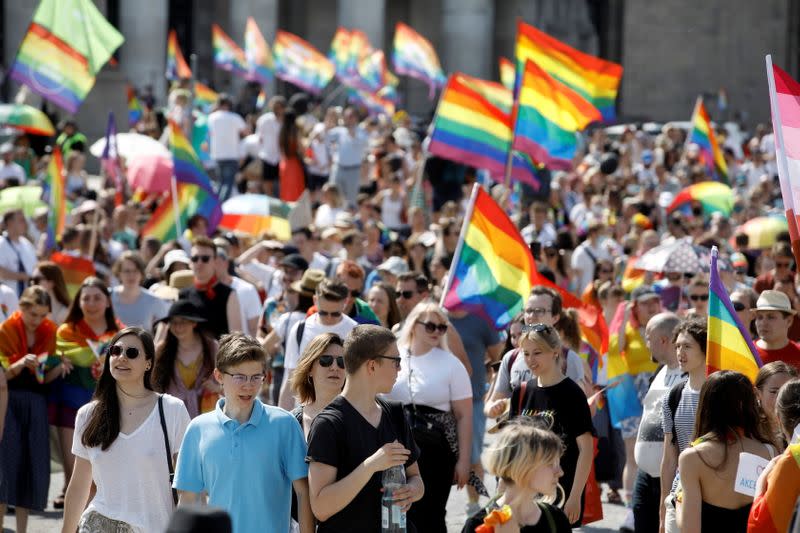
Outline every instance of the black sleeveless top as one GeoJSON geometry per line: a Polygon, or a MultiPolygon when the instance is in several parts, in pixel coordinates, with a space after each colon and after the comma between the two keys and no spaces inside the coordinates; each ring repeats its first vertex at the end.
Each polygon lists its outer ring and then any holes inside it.
{"type": "Polygon", "coordinates": [[[196,306],[201,316],[206,319],[205,327],[214,337],[218,339],[223,335],[229,333],[229,328],[226,309],[228,299],[233,291],[233,289],[219,281],[213,288],[215,294],[213,299],[209,299],[205,293],[205,291],[201,291],[194,287],[188,287],[181,290],[179,294],[179,299],[188,299],[196,306]]]}
{"type": "Polygon", "coordinates": [[[751,503],[736,509],[729,509],[716,506],[703,501],[701,508],[701,532],[723,531],[727,533],[747,533],[748,518],[751,508],[751,503]]]}

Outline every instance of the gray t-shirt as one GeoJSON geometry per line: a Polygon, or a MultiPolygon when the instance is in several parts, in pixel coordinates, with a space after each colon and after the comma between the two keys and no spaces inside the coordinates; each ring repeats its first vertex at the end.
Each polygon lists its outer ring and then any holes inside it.
{"type": "Polygon", "coordinates": [[[461,318],[450,317],[451,322],[460,336],[472,368],[471,381],[472,385],[473,401],[478,401],[482,399],[486,391],[486,382],[487,384],[485,361],[487,349],[500,342],[498,332],[485,321],[477,315],[468,314],[461,318]]]}
{"type": "MultiPolygon", "coordinates": [[[[509,398],[513,389],[519,387],[521,382],[526,382],[534,377],[532,373],[525,362],[522,352],[517,349],[514,349],[509,351],[503,356],[494,388],[494,392],[506,394],[509,398]],[[510,361],[514,358],[513,365],[510,361]],[[513,353],[517,353],[516,359],[513,353]]],[[[567,355],[567,366],[566,375],[576,383],[580,383],[584,378],[584,370],[583,363],[580,356],[572,350],[568,350],[567,355]]]]}
{"type": "Polygon", "coordinates": [[[141,327],[148,331],[152,331],[154,323],[167,316],[169,310],[169,306],[167,302],[159,298],[146,289],[141,289],[140,296],[134,303],[130,304],[122,303],[119,290],[113,290],[111,296],[114,312],[119,321],[126,326],[136,326],[141,327]]]}

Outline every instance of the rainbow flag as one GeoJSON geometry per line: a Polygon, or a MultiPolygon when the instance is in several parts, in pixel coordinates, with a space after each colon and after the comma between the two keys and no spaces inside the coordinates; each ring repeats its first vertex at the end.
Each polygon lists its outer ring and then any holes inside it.
{"type": "Polygon", "coordinates": [[[418,79],[428,84],[429,88],[429,98],[433,98],[435,88],[444,86],[447,81],[434,48],[428,40],[404,23],[398,22],[395,30],[393,60],[394,69],[397,73],[407,75],[418,79]]]}
{"type": "Polygon", "coordinates": [[[388,85],[388,81],[387,70],[384,52],[381,50],[374,50],[359,61],[357,70],[358,78],[361,88],[373,93],[388,85]]]}
{"type": "Polygon", "coordinates": [[[395,103],[399,103],[399,96],[394,85],[386,85],[377,91],[376,91],[375,95],[378,97],[383,98],[395,103]]]}
{"type": "Polygon", "coordinates": [[[798,480],[800,480],[800,440],[796,431],[791,442],[781,457],[777,460],[768,476],[768,482],[764,491],[754,499],[748,520],[747,529],[748,533],[784,533],[794,529],[792,525],[797,500],[798,480]]]}
{"type": "Polygon", "coordinates": [[[351,31],[343,27],[338,27],[333,37],[328,55],[328,59],[334,64],[337,75],[343,76],[347,74],[347,69],[350,58],[350,49],[351,31]]]}
{"type": "Polygon", "coordinates": [[[62,236],[66,223],[66,215],[67,209],[65,191],[65,177],[62,154],[59,147],[55,146],[53,150],[47,171],[43,192],[44,200],[50,205],[51,211],[48,220],[47,241],[49,249],[54,249],[58,239],[62,236]]]}
{"type": "Polygon", "coordinates": [[[619,331],[624,315],[624,303],[620,305],[609,329],[613,332],[609,336],[606,371],[608,385],[607,396],[611,421],[613,426],[619,428],[623,420],[642,415],[643,410],[634,380],[634,376],[644,372],[653,372],[657,366],[651,363],[646,343],[638,327],[634,326],[629,319],[624,330],[625,342],[624,349],[620,349],[619,331]]]}
{"type": "Polygon", "coordinates": [[[116,122],[113,111],[109,111],[105,141],[105,145],[101,157],[102,168],[107,176],[112,178],[114,182],[115,196],[115,207],[124,204],[125,188],[125,184],[123,180],[123,174],[118,147],[116,122]]]}
{"type": "Polygon", "coordinates": [[[707,353],[707,375],[719,370],[732,370],[744,374],[754,382],[762,363],[752,339],[740,320],[730,300],[728,293],[720,279],[717,263],[718,257],[718,250],[715,245],[712,249],[709,291],[707,353]]]}
{"type": "Polygon", "coordinates": [[[273,48],[275,61],[275,72],[277,77],[298,86],[314,94],[320,94],[334,76],[335,72],[335,65],[306,41],[291,33],[279,29],[273,48]]]}
{"type": "Polygon", "coordinates": [[[721,212],[725,217],[731,214],[735,200],[734,193],[730,186],[720,182],[712,181],[703,181],[689,186],[678,193],[667,208],[667,214],[680,208],[690,212],[693,203],[700,203],[704,213],[707,217],[716,212],[721,212]]]}
{"type": "Polygon", "coordinates": [[[549,168],[559,170],[570,170],[577,148],[577,139],[576,132],[583,129],[591,122],[601,118],[598,111],[575,92],[556,81],[531,61],[527,60],[524,65],[524,70],[520,87],[514,134],[513,148],[528,154],[537,162],[549,168]]]}
{"type": "Polygon", "coordinates": [[[516,70],[514,63],[510,60],[501,56],[499,59],[499,72],[501,84],[508,89],[514,91],[516,70]]]}
{"type": "MultiPolygon", "coordinates": [[[[478,168],[487,169],[493,176],[503,179],[508,152],[511,148],[512,133],[510,109],[512,100],[510,91],[498,84],[456,73],[451,76],[441,96],[430,136],[429,153],[478,168]],[[494,102],[504,107],[499,107],[494,102]]],[[[540,185],[530,160],[522,155],[514,154],[511,178],[528,184],[538,190],[540,185]]]]}
{"type": "Polygon", "coordinates": [[[367,111],[369,115],[375,115],[384,114],[390,117],[394,115],[395,111],[395,105],[393,101],[376,95],[370,92],[354,88],[348,89],[348,100],[356,103],[364,107],[367,111]]]}
{"type": "Polygon", "coordinates": [[[482,317],[498,329],[506,327],[517,314],[522,311],[532,287],[532,281],[536,268],[530,249],[509,217],[484,189],[475,183],[456,252],[451,267],[448,282],[442,297],[442,305],[449,310],[465,310],[482,317]]]}
{"type": "Polygon", "coordinates": [[[604,121],[612,121],[616,118],[615,103],[623,70],[623,66],[579,51],[526,23],[518,20],[516,50],[517,73],[521,75],[522,67],[526,60],[530,59],[551,76],[575,91],[600,111],[604,121]]]}
{"type": "Polygon", "coordinates": [[[249,69],[245,53],[221,28],[220,26],[214,23],[212,26],[212,45],[215,65],[223,70],[243,76],[248,75],[249,69]]]}
{"type": "Polygon", "coordinates": [[[702,97],[698,97],[692,116],[692,130],[690,131],[686,141],[687,145],[692,143],[697,144],[700,148],[702,161],[705,165],[711,178],[724,183],[729,183],[727,164],[722,151],[717,141],[716,136],[711,125],[710,118],[703,103],[702,97]]]}
{"type": "Polygon", "coordinates": [[[259,29],[254,17],[248,17],[245,30],[245,57],[247,61],[248,71],[247,78],[252,81],[256,81],[262,84],[267,83],[273,76],[274,63],[270,48],[259,29]]]}
{"type": "Polygon", "coordinates": [[[127,84],[127,98],[128,120],[129,128],[133,128],[141,120],[143,113],[141,105],[136,95],[135,90],[131,84],[127,84]]]}
{"type": "Polygon", "coordinates": [[[192,72],[187,63],[180,48],[175,30],[170,30],[168,35],[167,50],[167,63],[165,76],[168,80],[173,81],[180,79],[187,79],[192,78],[192,72]]]}
{"type": "Polygon", "coordinates": [[[76,113],[85,98],[94,85],[97,74],[115,51],[124,41],[124,37],[106,20],[91,0],[41,0],[9,72],[12,79],[27,86],[35,93],[72,113],[76,113]]]}
{"type": "Polygon", "coordinates": [[[70,298],[74,298],[78,290],[85,279],[96,274],[94,263],[88,258],[69,255],[55,250],[51,255],[50,260],[57,264],[62,271],[70,298]]]}
{"type": "Polygon", "coordinates": [[[256,108],[260,110],[265,108],[267,104],[267,99],[265,90],[262,88],[259,93],[257,97],[256,104],[256,108]]]}
{"type": "Polygon", "coordinates": [[[207,86],[199,82],[195,82],[194,85],[195,95],[194,102],[196,106],[202,109],[207,110],[217,103],[218,93],[207,86]]]}

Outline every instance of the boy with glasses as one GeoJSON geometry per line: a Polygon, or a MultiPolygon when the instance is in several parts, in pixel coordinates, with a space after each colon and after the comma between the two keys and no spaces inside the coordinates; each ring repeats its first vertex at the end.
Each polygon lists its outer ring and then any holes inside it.
{"type": "Polygon", "coordinates": [[[218,401],[215,411],[200,415],[189,424],[181,446],[173,485],[180,493],[179,504],[207,503],[224,509],[231,515],[234,533],[257,531],[284,533],[289,530],[292,487],[297,495],[300,532],[309,533],[315,531],[308,496],[307,467],[305,463],[306,445],[302,430],[294,417],[281,409],[263,404],[257,397],[267,369],[264,350],[256,340],[240,333],[223,336],[216,358],[215,379],[223,385],[224,397],[218,401]]]}
{"type": "Polygon", "coordinates": [[[286,338],[286,346],[284,364],[284,376],[278,406],[288,410],[294,409],[295,401],[289,384],[292,375],[308,343],[318,335],[324,333],[334,333],[343,339],[358,323],[345,314],[345,307],[350,294],[348,287],[342,282],[325,279],[317,286],[313,299],[317,310],[305,320],[294,325],[286,338]]]}

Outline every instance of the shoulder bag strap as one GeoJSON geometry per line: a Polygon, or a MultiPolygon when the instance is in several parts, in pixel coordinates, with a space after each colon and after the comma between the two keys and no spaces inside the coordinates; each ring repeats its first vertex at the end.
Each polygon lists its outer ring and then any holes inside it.
{"type": "Polygon", "coordinates": [[[178,495],[176,489],[172,488],[172,484],[174,477],[174,472],[173,461],[163,407],[163,394],[160,394],[158,400],[159,416],[165,445],[167,462],[168,466],[170,486],[172,491],[173,501],[176,506],[178,502],[178,495]]]}
{"type": "Polygon", "coordinates": [[[522,381],[520,384],[520,393],[518,401],[518,416],[522,416],[522,407],[525,396],[526,395],[527,381],[522,381]]]}
{"type": "Polygon", "coordinates": [[[556,533],[557,531],[556,525],[553,517],[547,505],[540,502],[537,502],[542,514],[546,520],[548,524],[548,530],[552,533],[556,533]]]}

